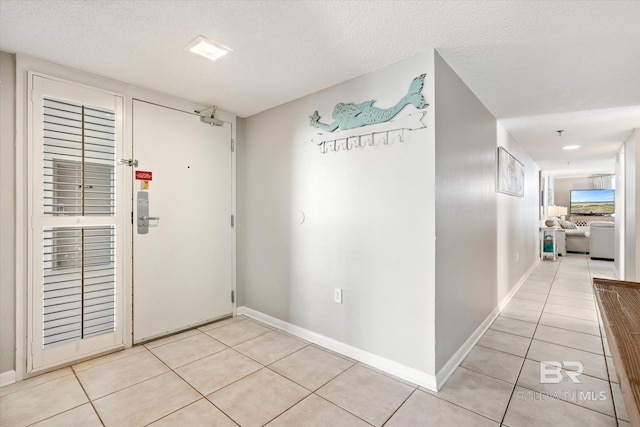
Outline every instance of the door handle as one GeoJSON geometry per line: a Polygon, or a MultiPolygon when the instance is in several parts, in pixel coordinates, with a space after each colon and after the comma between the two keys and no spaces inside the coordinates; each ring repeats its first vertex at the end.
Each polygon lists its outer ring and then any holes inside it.
{"type": "Polygon", "coordinates": [[[155,217],[149,216],[149,203],[148,192],[144,191],[139,191],[137,195],[138,210],[137,227],[138,234],[147,234],[149,227],[149,221],[152,220],[159,221],[160,217],[155,217]]]}

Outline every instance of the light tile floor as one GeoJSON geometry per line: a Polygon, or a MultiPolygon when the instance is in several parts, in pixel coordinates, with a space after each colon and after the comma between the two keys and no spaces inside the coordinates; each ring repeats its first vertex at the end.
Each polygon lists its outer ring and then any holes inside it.
{"type": "Polygon", "coordinates": [[[0,426],[202,426],[206,425],[225,426],[472,426],[628,426],[627,419],[612,361],[596,309],[590,282],[592,277],[613,277],[613,263],[591,260],[584,256],[570,255],[556,262],[544,261],[535,270],[472,350],[441,391],[436,393],[394,378],[364,365],[244,317],[229,319],[32,378],[0,389],[0,426]],[[560,384],[541,383],[541,362],[582,362],[584,370],[575,384],[565,370],[560,384]]]}

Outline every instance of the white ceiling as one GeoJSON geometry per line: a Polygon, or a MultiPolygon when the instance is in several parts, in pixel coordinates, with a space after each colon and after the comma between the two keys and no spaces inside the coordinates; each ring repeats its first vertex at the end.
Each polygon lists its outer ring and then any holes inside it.
{"type": "Polygon", "coordinates": [[[633,128],[640,128],[640,1],[300,1],[110,0],[0,0],[0,50],[19,52],[203,104],[213,105],[246,117],[434,48],[438,51],[494,115],[543,168],[559,176],[612,172],[614,154],[633,128]],[[199,34],[234,49],[232,54],[214,63],[184,52],[183,48],[199,34]],[[558,147],[576,142],[582,149],[565,153],[558,147]],[[557,129],[566,130],[560,138],[557,129]]]}

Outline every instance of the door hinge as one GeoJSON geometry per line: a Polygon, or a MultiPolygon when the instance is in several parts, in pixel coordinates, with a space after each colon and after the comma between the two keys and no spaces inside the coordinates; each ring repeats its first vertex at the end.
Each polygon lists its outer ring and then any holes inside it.
{"type": "Polygon", "coordinates": [[[235,225],[235,216],[233,215],[231,215],[231,227],[233,228],[235,225]]]}
{"type": "Polygon", "coordinates": [[[134,216],[133,210],[131,213],[131,224],[133,224],[134,216]]]}
{"type": "Polygon", "coordinates": [[[234,152],[235,150],[235,140],[233,139],[231,139],[231,151],[234,152]]]}
{"type": "Polygon", "coordinates": [[[231,293],[231,302],[234,303],[235,303],[235,291],[232,290],[231,293]]]}

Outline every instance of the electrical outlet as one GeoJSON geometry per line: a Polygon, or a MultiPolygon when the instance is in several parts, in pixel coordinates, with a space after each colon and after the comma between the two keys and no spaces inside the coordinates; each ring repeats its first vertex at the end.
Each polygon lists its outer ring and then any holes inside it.
{"type": "Polygon", "coordinates": [[[342,304],[342,289],[340,288],[334,288],[334,302],[341,304],[342,304]]]}
{"type": "Polygon", "coordinates": [[[519,260],[519,253],[520,252],[516,251],[516,262],[520,261],[519,260]]]}

